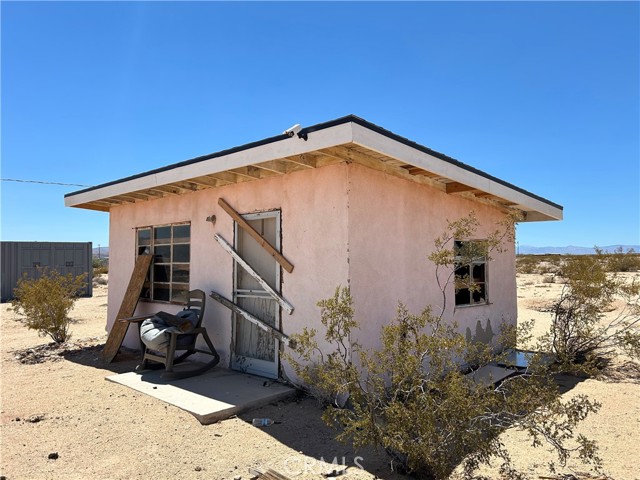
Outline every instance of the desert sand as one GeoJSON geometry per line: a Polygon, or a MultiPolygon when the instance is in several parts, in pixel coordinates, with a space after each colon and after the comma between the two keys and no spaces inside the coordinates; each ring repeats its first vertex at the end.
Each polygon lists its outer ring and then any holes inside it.
{"type": "MultiPolygon", "coordinates": [[[[136,352],[123,352],[113,364],[105,365],[98,358],[105,336],[107,286],[97,285],[92,298],[80,299],[73,310],[72,341],[60,350],[47,347],[48,340],[25,328],[7,304],[1,305],[1,407],[1,446],[0,475],[7,479],[122,479],[137,478],[224,479],[253,478],[250,468],[271,468],[295,479],[320,479],[335,468],[332,462],[348,465],[347,472],[338,478],[368,479],[379,478],[387,479],[408,478],[390,471],[384,452],[357,451],[332,439],[336,433],[323,424],[319,404],[309,397],[267,406],[210,426],[203,426],[191,415],[177,408],[117,384],[106,381],[105,377],[114,373],[131,371],[137,363],[136,352]],[[280,423],[264,428],[252,427],[252,417],[268,417],[280,423]]],[[[605,473],[615,480],[640,479],[637,463],[640,441],[640,379],[628,369],[613,379],[576,379],[565,396],[585,394],[603,404],[600,412],[583,423],[578,431],[599,442],[605,473]]],[[[540,311],[541,306],[559,294],[560,285],[546,282],[541,275],[518,275],[519,319],[536,319],[536,329],[542,332],[549,321],[548,314],[540,311]]],[[[550,456],[542,449],[532,449],[525,436],[515,431],[507,431],[502,436],[517,465],[535,479],[551,475],[545,465],[550,456]]],[[[562,473],[583,472],[582,478],[602,478],[578,463],[572,463],[558,470],[562,473]]],[[[486,468],[485,472],[497,479],[496,471],[486,468]]]]}

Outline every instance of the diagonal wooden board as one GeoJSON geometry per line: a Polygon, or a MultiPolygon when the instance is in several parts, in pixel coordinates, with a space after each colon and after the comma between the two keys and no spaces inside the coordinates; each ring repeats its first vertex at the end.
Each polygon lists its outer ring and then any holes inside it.
{"type": "Polygon", "coordinates": [[[280,342],[295,349],[295,342],[286,335],[270,325],[254,316],[250,313],[243,309],[238,305],[212,290],[210,297],[222,304],[258,327],[264,331],[273,334],[280,342]]]}
{"type": "Polygon", "coordinates": [[[271,245],[237,212],[222,198],[218,198],[218,203],[229,216],[253,238],[257,241],[259,245],[265,249],[286,271],[290,273],[293,271],[294,266],[279,252],[271,245]]]}
{"type": "Polygon", "coordinates": [[[218,234],[214,234],[214,238],[222,247],[226,251],[231,255],[233,259],[249,273],[263,288],[287,313],[291,314],[295,308],[283,298],[265,281],[260,276],[238,253],[226,240],[218,234]]]}
{"type": "Polygon", "coordinates": [[[150,254],[138,255],[130,281],[114,323],[108,337],[101,355],[103,360],[109,363],[113,360],[118,352],[126,334],[129,324],[125,322],[119,322],[118,320],[124,318],[132,317],[137,305],[152,258],[150,254]]]}

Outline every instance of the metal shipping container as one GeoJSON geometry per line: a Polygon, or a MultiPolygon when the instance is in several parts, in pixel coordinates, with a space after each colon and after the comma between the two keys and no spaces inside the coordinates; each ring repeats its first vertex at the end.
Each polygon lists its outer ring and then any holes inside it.
{"type": "Polygon", "coordinates": [[[17,284],[18,280],[26,274],[27,278],[35,279],[39,277],[43,269],[55,270],[62,274],[71,273],[76,276],[86,272],[87,276],[86,286],[81,296],[92,297],[92,242],[81,243],[63,242],[24,242],[2,241],[0,247],[0,267],[1,277],[0,282],[1,286],[0,301],[5,303],[13,298],[13,291],[17,284]]]}

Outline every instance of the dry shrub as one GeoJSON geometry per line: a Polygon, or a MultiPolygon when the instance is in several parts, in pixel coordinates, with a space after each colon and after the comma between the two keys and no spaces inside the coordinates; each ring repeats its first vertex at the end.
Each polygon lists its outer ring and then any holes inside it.
{"type": "Polygon", "coordinates": [[[461,460],[466,479],[472,478],[479,465],[497,459],[507,479],[524,478],[514,468],[499,435],[505,428],[516,428],[526,432],[535,446],[552,445],[562,466],[574,452],[585,462],[600,465],[595,444],[581,435],[574,435],[576,426],[599,408],[599,404],[580,394],[563,402],[559,390],[539,355],[533,355],[526,375],[510,377],[495,385],[472,381],[465,373],[491,361],[505,361],[504,354],[495,354],[489,345],[473,343],[458,332],[455,324],[444,322],[428,308],[418,315],[411,314],[400,304],[396,318],[382,327],[381,336],[382,348],[375,350],[365,349],[350,339],[357,327],[349,289],[338,288],[333,297],[320,302],[322,323],[326,328],[324,339],[335,348],[330,354],[319,349],[315,330],[305,329],[303,333],[295,336],[297,353],[304,362],[300,363],[288,355],[297,375],[332,402],[325,410],[323,417],[327,424],[340,429],[339,440],[351,441],[357,449],[368,444],[383,448],[393,459],[392,464],[425,479],[446,479],[461,460]],[[343,403],[340,399],[348,398],[346,408],[338,408],[343,403]]]}
{"type": "Polygon", "coordinates": [[[592,256],[576,256],[569,258],[563,268],[564,283],[560,298],[551,305],[552,319],[551,331],[544,339],[542,345],[552,351],[567,368],[578,367],[588,373],[595,373],[595,367],[601,364],[603,359],[612,359],[621,349],[633,358],[640,358],[640,282],[635,278],[629,280],[617,274],[608,272],[606,258],[602,253],[592,256]]]}
{"type": "Polygon", "coordinates": [[[640,255],[635,252],[633,248],[629,249],[625,252],[622,247],[618,247],[612,254],[605,254],[599,251],[603,258],[606,265],[606,269],[610,272],[631,272],[640,271],[640,255]]]}
{"type": "Polygon", "coordinates": [[[619,364],[608,366],[603,370],[602,375],[605,381],[614,382],[640,383],[640,364],[632,361],[627,361],[619,364]]]}
{"type": "MultiPolygon", "coordinates": [[[[599,408],[599,404],[579,394],[563,402],[559,390],[541,355],[534,355],[525,374],[512,376],[495,385],[475,380],[467,374],[488,363],[506,361],[506,353],[495,353],[492,345],[467,339],[450,318],[445,318],[448,287],[457,284],[456,269],[460,253],[453,248],[454,241],[474,237],[478,223],[474,216],[449,223],[448,230],[434,241],[436,249],[428,258],[436,265],[436,282],[442,294],[442,304],[433,309],[428,306],[419,314],[413,314],[400,304],[395,318],[384,324],[380,332],[380,349],[366,349],[353,340],[358,327],[349,288],[337,288],[333,297],[318,302],[324,333],[324,348],[319,347],[317,330],[304,328],[302,333],[293,336],[297,358],[287,353],[286,357],[305,386],[320,394],[329,404],[322,415],[327,424],[339,429],[338,439],[352,442],[356,448],[372,445],[383,449],[392,456],[392,465],[414,472],[421,479],[446,479],[461,460],[465,478],[472,478],[480,464],[500,460],[503,477],[512,480],[524,478],[514,467],[499,434],[507,428],[518,428],[528,433],[534,446],[550,445],[557,454],[561,464],[565,464],[570,455],[577,454],[581,460],[598,466],[600,462],[595,443],[575,432],[576,426],[599,408]]],[[[512,234],[512,224],[487,236],[482,253],[488,259],[491,251],[500,249],[503,239],[512,234]]],[[[527,338],[512,329],[505,329],[496,345],[513,346],[527,338]]],[[[370,325],[365,317],[360,324],[370,325]]]]}
{"type": "Polygon", "coordinates": [[[538,265],[539,261],[536,256],[530,255],[518,255],[516,259],[516,272],[520,274],[532,274],[537,272],[538,265]]]}
{"type": "Polygon", "coordinates": [[[28,279],[25,274],[14,290],[15,299],[11,302],[16,314],[24,316],[22,320],[29,329],[37,330],[40,336],[49,336],[55,343],[64,343],[70,338],[69,327],[71,320],[68,315],[78,297],[78,293],[85,285],[86,273],[75,277],[71,274],[63,275],[54,270],[39,270],[40,278],[34,279],[28,279]]]}

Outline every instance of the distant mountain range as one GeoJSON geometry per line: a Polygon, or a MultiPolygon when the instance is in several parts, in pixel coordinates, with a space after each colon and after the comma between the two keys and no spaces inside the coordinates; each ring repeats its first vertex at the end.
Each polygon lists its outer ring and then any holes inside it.
{"type": "MultiPolygon", "coordinates": [[[[583,255],[594,254],[596,250],[592,247],[569,246],[563,247],[553,247],[549,246],[545,247],[537,247],[526,245],[520,245],[518,249],[518,254],[564,254],[583,255]]],[[[612,245],[608,246],[597,247],[606,252],[612,252],[621,247],[625,253],[630,249],[633,249],[636,253],[640,253],[640,245],[612,245]]]]}
{"type": "Polygon", "coordinates": [[[98,256],[105,258],[105,257],[109,258],[109,247],[107,246],[102,246],[100,247],[95,247],[92,249],[94,258],[95,257],[100,257],[98,256]]]}

